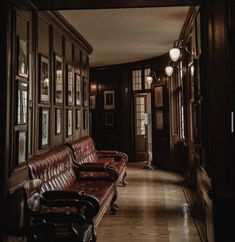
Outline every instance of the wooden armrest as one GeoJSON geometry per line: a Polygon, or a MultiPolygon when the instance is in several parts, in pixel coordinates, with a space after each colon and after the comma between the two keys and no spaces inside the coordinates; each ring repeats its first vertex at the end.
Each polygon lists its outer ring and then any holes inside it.
{"type": "Polygon", "coordinates": [[[125,153],[117,151],[109,150],[103,150],[99,151],[95,151],[97,152],[97,156],[100,157],[107,157],[114,158],[114,160],[118,162],[119,161],[127,162],[128,161],[128,157],[125,153]]]}
{"type": "Polygon", "coordinates": [[[55,225],[51,223],[42,223],[33,225],[25,226],[19,226],[7,223],[8,222],[0,221],[0,234],[6,234],[19,237],[27,236],[32,235],[42,235],[48,237],[52,237],[55,235],[56,231],[55,225]]]}
{"type": "Polygon", "coordinates": [[[95,216],[98,212],[100,208],[100,206],[99,202],[96,197],[93,196],[89,194],[87,194],[83,192],[77,192],[61,190],[58,190],[54,191],[47,191],[42,194],[43,197],[48,201],[48,200],[53,201],[63,201],[64,199],[68,201],[68,203],[75,204],[75,207],[79,208],[79,209],[85,206],[88,209],[86,209],[90,215],[91,216],[95,216]]]}
{"type": "Polygon", "coordinates": [[[42,193],[41,200],[41,204],[50,207],[75,207],[79,210],[84,207],[90,207],[88,208],[92,209],[95,207],[88,201],[75,199],[57,198],[50,199],[46,199],[44,195],[42,193]]]}
{"type": "Polygon", "coordinates": [[[97,150],[96,152],[99,154],[118,154],[119,152],[115,150],[97,150]]]}

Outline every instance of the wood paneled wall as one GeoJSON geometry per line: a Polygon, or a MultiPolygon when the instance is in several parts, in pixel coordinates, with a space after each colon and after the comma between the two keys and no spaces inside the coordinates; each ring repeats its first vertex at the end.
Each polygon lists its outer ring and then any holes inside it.
{"type": "MultiPolygon", "coordinates": [[[[169,128],[168,105],[168,81],[164,72],[164,68],[168,61],[167,56],[165,55],[160,57],[133,63],[96,68],[91,68],[90,73],[90,95],[95,96],[96,104],[96,109],[91,109],[92,119],[92,135],[97,144],[97,149],[117,149],[126,152],[129,156],[129,161],[134,161],[134,93],[132,90],[132,70],[146,68],[150,68],[157,73],[157,77],[160,77],[161,81],[155,80],[152,84],[152,88],[146,91],[153,94],[154,87],[161,85],[165,86],[164,99],[165,99],[166,107],[164,111],[165,121],[165,128],[163,132],[156,131],[154,125],[153,134],[154,142],[153,153],[155,165],[159,167],[166,167],[166,163],[168,159],[170,149],[169,142],[169,128]],[[114,126],[109,126],[105,125],[105,114],[108,110],[104,110],[104,91],[108,90],[115,90],[115,109],[112,111],[114,115],[114,126]]],[[[155,117],[153,117],[153,122],[155,122],[155,117]]]]}
{"type": "MultiPolygon", "coordinates": [[[[22,194],[10,195],[17,191],[28,177],[28,169],[27,162],[29,158],[72,140],[89,134],[89,100],[84,98],[89,96],[89,56],[92,52],[92,48],[87,41],[68,24],[57,12],[23,11],[18,9],[13,3],[4,1],[3,8],[1,12],[1,53],[0,74],[2,82],[0,99],[1,113],[0,121],[1,125],[1,160],[0,164],[1,168],[0,174],[1,194],[0,198],[1,208],[8,206],[4,211],[12,213],[10,214],[1,213],[2,217],[11,219],[15,218],[14,222],[22,222],[21,205],[22,194]],[[61,102],[56,101],[56,75],[60,77],[62,91],[60,91],[61,102]],[[48,111],[48,131],[44,134],[42,128],[43,114],[42,110],[48,111]],[[60,128],[56,130],[58,122],[56,110],[60,110],[60,128]],[[48,68],[47,76],[42,76],[46,73],[42,66],[42,59],[48,68]],[[59,57],[61,67],[56,70],[55,60],[59,57]],[[49,83],[47,89],[42,90],[42,81],[49,83]],[[75,74],[79,77],[79,87],[75,89],[77,81],[75,74]],[[68,84],[68,67],[70,65],[70,81],[68,84]],[[43,134],[47,136],[46,140],[42,141],[43,134]],[[79,103],[75,102],[79,92],[79,103]],[[72,99],[68,98],[70,92],[72,99]]],[[[22,7],[19,2],[16,6],[22,7]]]]}

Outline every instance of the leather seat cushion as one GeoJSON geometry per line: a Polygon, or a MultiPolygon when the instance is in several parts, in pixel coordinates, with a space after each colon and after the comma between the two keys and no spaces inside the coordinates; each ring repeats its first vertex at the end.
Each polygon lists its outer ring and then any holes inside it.
{"type": "Polygon", "coordinates": [[[115,188],[115,186],[113,182],[98,180],[94,182],[95,181],[83,180],[85,181],[81,180],[79,182],[69,189],[70,191],[79,192],[84,192],[84,190],[86,194],[91,195],[97,198],[99,202],[100,206],[102,206],[105,201],[113,191],[115,188]]]}

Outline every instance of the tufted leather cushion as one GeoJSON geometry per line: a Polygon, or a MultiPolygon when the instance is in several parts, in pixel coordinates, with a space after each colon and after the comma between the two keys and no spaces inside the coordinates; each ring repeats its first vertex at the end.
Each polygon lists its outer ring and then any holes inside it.
{"type": "Polygon", "coordinates": [[[84,137],[80,139],[67,144],[72,148],[76,163],[78,164],[91,163],[98,162],[98,158],[96,152],[92,139],[89,137],[84,137]]]}
{"type": "Polygon", "coordinates": [[[68,147],[64,146],[62,147],[56,148],[48,152],[38,156],[33,157],[29,160],[29,164],[31,179],[42,179],[43,183],[41,190],[43,192],[53,190],[64,190],[68,189],[76,183],[76,175],[74,171],[72,163],[73,163],[73,159],[71,151],[68,147]]]}

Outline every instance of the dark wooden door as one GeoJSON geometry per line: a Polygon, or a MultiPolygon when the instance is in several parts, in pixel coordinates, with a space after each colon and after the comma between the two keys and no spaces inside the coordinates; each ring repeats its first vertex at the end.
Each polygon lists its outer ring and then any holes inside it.
{"type": "Polygon", "coordinates": [[[136,94],[134,97],[134,105],[135,129],[134,133],[135,137],[135,161],[143,161],[148,159],[148,143],[147,130],[144,119],[147,108],[147,95],[145,94],[136,94]]]}

